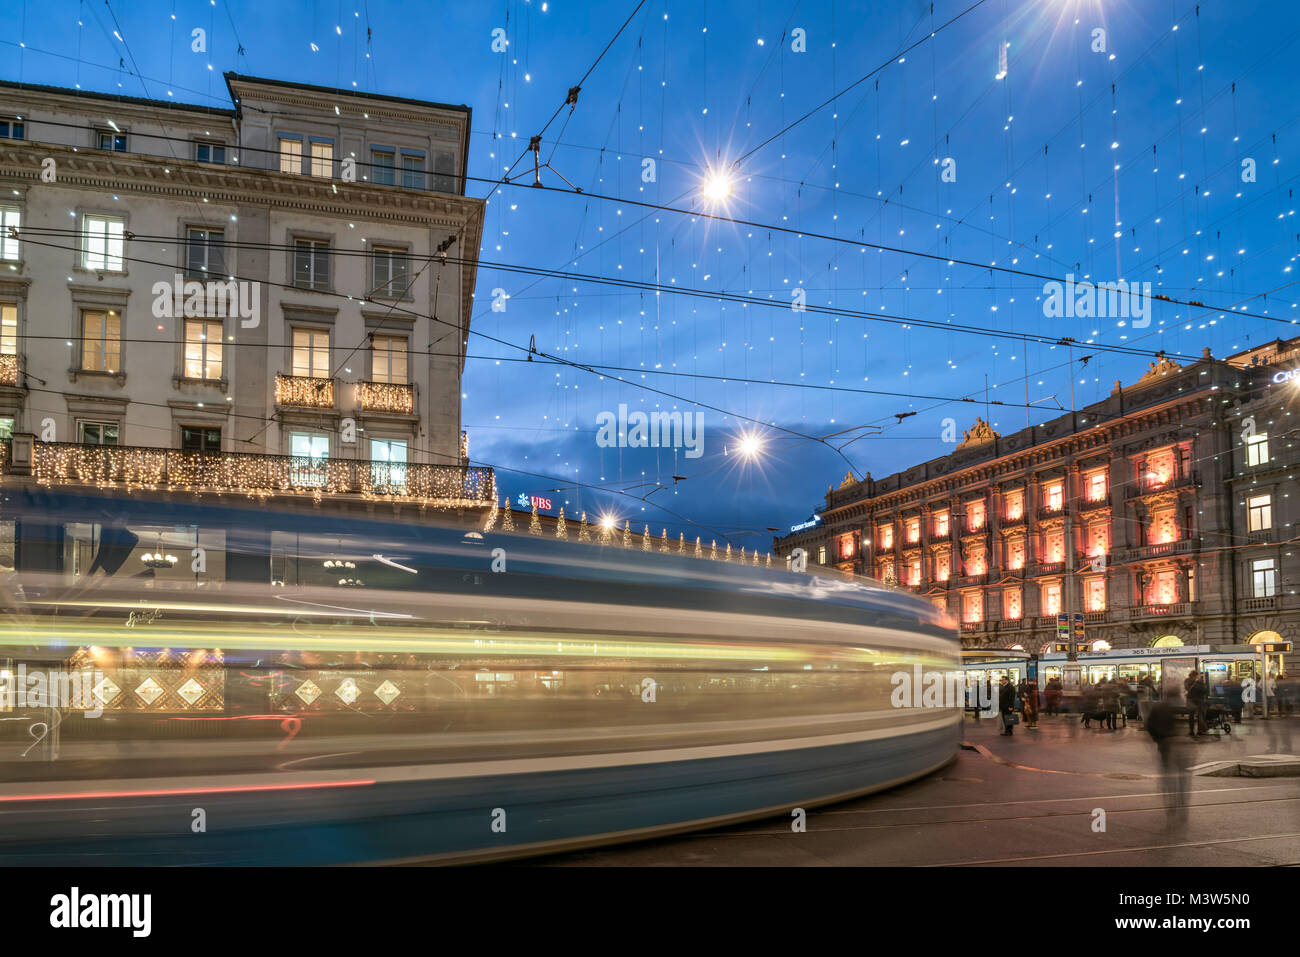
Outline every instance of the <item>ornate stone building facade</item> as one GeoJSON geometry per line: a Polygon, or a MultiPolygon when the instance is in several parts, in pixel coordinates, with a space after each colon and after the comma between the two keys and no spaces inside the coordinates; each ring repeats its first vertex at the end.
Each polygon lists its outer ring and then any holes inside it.
{"type": "Polygon", "coordinates": [[[1291,408],[1300,396],[1300,343],[1280,340],[1220,361],[1209,354],[1183,366],[1162,357],[1134,386],[1120,385],[1103,401],[1004,437],[979,418],[953,453],[881,479],[853,479],[828,492],[818,526],[775,541],[780,556],[802,547],[811,572],[819,565],[894,583],[925,596],[959,623],[964,643],[976,647],[1014,647],[1039,652],[1053,644],[1059,614],[1084,616],[1087,644],[1100,641],[1117,648],[1181,644],[1226,644],[1300,638],[1300,558],[1296,530],[1300,507],[1294,476],[1300,466],[1300,429],[1292,425],[1291,408]]]}

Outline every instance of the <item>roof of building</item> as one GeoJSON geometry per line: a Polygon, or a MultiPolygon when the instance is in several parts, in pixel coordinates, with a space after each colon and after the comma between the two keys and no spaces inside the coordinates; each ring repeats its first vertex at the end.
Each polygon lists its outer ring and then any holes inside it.
{"type": "Polygon", "coordinates": [[[327,94],[355,99],[362,99],[421,107],[462,112],[470,114],[472,109],[465,104],[455,105],[434,101],[363,92],[355,89],[336,88],[240,74],[227,71],[224,75],[232,102],[239,103],[230,84],[234,82],[253,83],[327,94]]]}
{"type": "Polygon", "coordinates": [[[236,115],[236,111],[229,107],[205,106],[171,100],[163,100],[119,94],[5,80],[0,80],[0,89],[6,89],[46,93],[95,100],[153,107],[174,110],[232,117],[236,115]]]}

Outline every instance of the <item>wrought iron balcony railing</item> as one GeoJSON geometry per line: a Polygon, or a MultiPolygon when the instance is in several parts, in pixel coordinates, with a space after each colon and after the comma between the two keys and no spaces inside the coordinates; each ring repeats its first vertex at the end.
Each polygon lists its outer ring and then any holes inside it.
{"type": "Polygon", "coordinates": [[[358,384],[358,401],[361,408],[367,411],[382,411],[409,414],[414,411],[414,387],[410,384],[363,381],[358,384]]]}
{"type": "Polygon", "coordinates": [[[356,495],[366,498],[384,498],[437,507],[461,508],[495,505],[496,493],[493,469],[484,467],[301,457],[247,453],[193,452],[155,448],[33,442],[31,472],[41,485],[88,485],[137,489],[229,493],[261,498],[277,495],[356,495]]]}
{"type": "Polygon", "coordinates": [[[1195,614],[1200,602],[1178,602],[1180,603],[1139,605],[1128,609],[1130,620],[1151,618],[1190,617],[1195,614]]]}
{"type": "Polygon", "coordinates": [[[296,376],[277,374],[275,382],[275,400],[278,405],[311,408],[334,408],[334,380],[330,378],[318,377],[296,376]]]}

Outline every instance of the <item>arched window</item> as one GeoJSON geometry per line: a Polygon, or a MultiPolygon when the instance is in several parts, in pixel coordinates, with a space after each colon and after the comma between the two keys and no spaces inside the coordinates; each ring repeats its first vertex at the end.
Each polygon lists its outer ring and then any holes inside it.
{"type": "Polygon", "coordinates": [[[1246,642],[1251,645],[1259,645],[1266,642],[1280,642],[1284,640],[1280,634],[1274,631],[1266,631],[1255,632],[1246,642]]]}
{"type": "Polygon", "coordinates": [[[1165,635],[1154,640],[1151,645],[1152,648],[1170,648],[1181,647],[1185,644],[1179,636],[1171,635],[1165,635]]]}
{"type": "Polygon", "coordinates": [[[1103,639],[1098,639],[1090,643],[1089,650],[1093,652],[1102,652],[1111,650],[1111,644],[1103,639]]]}

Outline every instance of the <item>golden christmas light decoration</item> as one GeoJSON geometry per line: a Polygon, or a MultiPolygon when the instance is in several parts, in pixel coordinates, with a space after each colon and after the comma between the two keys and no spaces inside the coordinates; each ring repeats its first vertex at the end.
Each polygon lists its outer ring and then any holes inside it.
{"type": "Polygon", "coordinates": [[[529,530],[530,535],[539,536],[543,534],[536,505],[532,506],[529,530]]]}
{"type": "Polygon", "coordinates": [[[710,553],[709,556],[710,560],[718,560],[718,555],[716,543],[716,540],[712,540],[711,543],[710,553]]]}
{"type": "Polygon", "coordinates": [[[695,541],[693,554],[695,558],[703,558],[703,552],[700,538],[698,535],[695,541]]]}
{"type": "Polygon", "coordinates": [[[631,543],[630,520],[625,521],[625,526],[622,539],[622,547],[627,548],[631,548],[631,543]]]}
{"type": "Polygon", "coordinates": [[[567,528],[567,524],[565,519],[563,507],[561,507],[558,514],[556,529],[556,537],[564,540],[568,540],[567,528]]]}
{"type": "Polygon", "coordinates": [[[322,378],[277,374],[275,382],[275,400],[278,405],[317,408],[334,408],[334,380],[330,378],[322,378]]]}
{"type": "Polygon", "coordinates": [[[643,529],[642,538],[642,551],[651,551],[650,538],[650,534],[648,526],[647,524],[643,529]]]}
{"type": "Polygon", "coordinates": [[[122,446],[117,447],[34,442],[32,454],[32,473],[37,483],[44,486],[77,484],[111,488],[230,493],[261,499],[276,495],[300,495],[319,501],[326,495],[352,495],[438,508],[468,508],[489,506],[497,499],[492,469],[408,463],[396,468],[389,463],[240,453],[204,453],[122,446]]]}
{"type": "MultiPolygon", "coordinates": [[[[408,414],[414,410],[414,387],[409,384],[363,381],[358,383],[358,401],[361,408],[368,411],[385,411],[408,414]]],[[[467,443],[462,432],[462,447],[467,443]]]]}
{"type": "Polygon", "coordinates": [[[770,552],[766,555],[766,567],[771,568],[773,563],[772,562],[772,556],[770,552]]]}
{"type": "Polygon", "coordinates": [[[0,354],[0,385],[18,385],[18,359],[17,355],[5,354],[0,354]]]}
{"type": "Polygon", "coordinates": [[[587,522],[585,510],[580,514],[580,521],[578,541],[581,543],[591,543],[590,527],[587,522]]]}
{"type": "Polygon", "coordinates": [[[500,515],[500,506],[498,502],[494,497],[491,509],[488,514],[481,532],[486,533],[490,532],[495,525],[500,515]]]}
{"type": "Polygon", "coordinates": [[[731,544],[727,542],[724,559],[726,561],[732,561],[732,553],[731,544]]]}
{"type": "Polygon", "coordinates": [[[515,533],[515,525],[513,517],[513,510],[508,499],[505,499],[503,507],[502,531],[506,533],[515,533]]]}
{"type": "Polygon", "coordinates": [[[684,533],[679,533],[679,538],[677,546],[677,550],[678,554],[685,554],[685,542],[684,533]]]}
{"type": "Polygon", "coordinates": [[[659,551],[665,553],[669,551],[666,527],[662,531],[659,551]]]}

